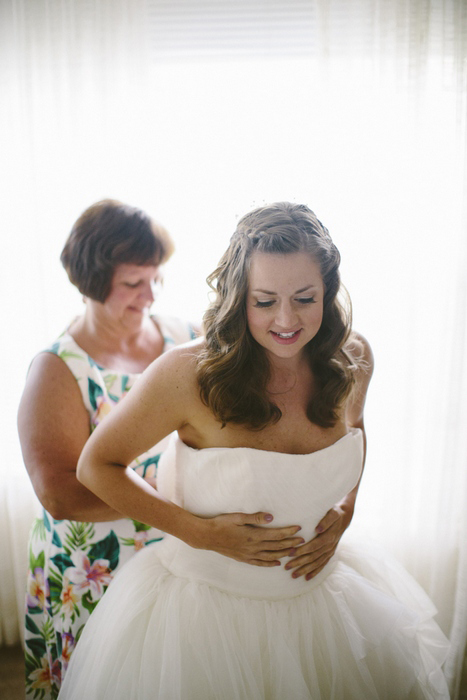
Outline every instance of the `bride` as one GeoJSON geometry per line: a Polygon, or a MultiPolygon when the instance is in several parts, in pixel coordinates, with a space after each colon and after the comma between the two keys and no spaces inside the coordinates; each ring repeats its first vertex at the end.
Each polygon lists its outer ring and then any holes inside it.
{"type": "Polygon", "coordinates": [[[312,699],[333,700],[449,698],[442,669],[448,642],[433,620],[434,606],[411,577],[391,559],[344,543],[317,576],[311,577],[297,542],[311,539],[317,524],[333,504],[358,488],[364,457],[363,406],[373,367],[372,352],[366,339],[351,330],[349,316],[338,298],[340,256],[325,227],[306,206],[280,202],[254,210],[241,219],[224,256],[208,281],[217,294],[204,318],[206,337],[164,354],[147,369],[139,383],[92,435],[81,455],[77,478],[115,510],[169,533],[160,544],[145,549],[122,570],[88,622],[72,658],[59,698],[63,700],[257,700],[312,699]],[[159,466],[157,492],[126,465],[174,430],[174,437],[159,466]],[[277,526],[290,526],[290,541],[275,541],[273,528],[267,554],[258,551],[257,538],[245,538],[244,513],[253,513],[277,526]]]}

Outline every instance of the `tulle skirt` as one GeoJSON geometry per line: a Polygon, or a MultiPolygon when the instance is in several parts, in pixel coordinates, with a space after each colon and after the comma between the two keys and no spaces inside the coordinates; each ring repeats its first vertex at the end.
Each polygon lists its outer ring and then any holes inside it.
{"type": "Polygon", "coordinates": [[[448,649],[448,642],[432,618],[436,611],[422,589],[394,560],[343,545],[327,572],[298,595],[275,600],[234,594],[206,582],[172,574],[159,560],[156,544],[139,553],[116,577],[87,624],[71,660],[59,700],[388,700],[449,699],[442,667],[448,649]]]}

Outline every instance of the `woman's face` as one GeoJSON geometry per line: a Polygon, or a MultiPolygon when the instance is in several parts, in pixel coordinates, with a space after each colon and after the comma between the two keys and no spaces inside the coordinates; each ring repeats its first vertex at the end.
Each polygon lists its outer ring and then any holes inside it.
{"type": "Polygon", "coordinates": [[[148,313],[162,282],[162,274],[159,266],[150,265],[120,264],[115,269],[110,292],[103,306],[112,319],[121,323],[127,327],[137,327],[142,324],[144,318],[148,313]]]}
{"type": "Polygon", "coordinates": [[[304,252],[283,254],[256,252],[252,254],[247,302],[247,316],[249,329],[253,337],[273,358],[290,359],[300,357],[305,346],[317,333],[321,325],[323,313],[324,286],[319,266],[310,254],[304,252]]]}

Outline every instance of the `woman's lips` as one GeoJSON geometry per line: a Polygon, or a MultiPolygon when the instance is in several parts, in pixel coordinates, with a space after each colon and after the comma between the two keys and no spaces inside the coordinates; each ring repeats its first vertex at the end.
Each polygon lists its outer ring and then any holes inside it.
{"type": "Polygon", "coordinates": [[[271,335],[276,342],[283,345],[287,345],[295,343],[298,339],[301,333],[301,329],[292,332],[282,333],[278,333],[271,330],[271,335]]]}

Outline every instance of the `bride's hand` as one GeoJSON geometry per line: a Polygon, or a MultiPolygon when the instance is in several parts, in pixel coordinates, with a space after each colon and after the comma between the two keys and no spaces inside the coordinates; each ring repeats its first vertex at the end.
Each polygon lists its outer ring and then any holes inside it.
{"type": "Polygon", "coordinates": [[[316,527],[317,534],[312,540],[297,548],[295,557],[288,562],[285,567],[286,570],[294,570],[291,577],[296,578],[304,575],[307,581],[318,574],[326,565],[334,554],[340,539],[350,523],[353,512],[351,512],[340,503],[332,507],[316,527]]]}
{"type": "Polygon", "coordinates": [[[272,527],[264,527],[272,522],[273,515],[262,512],[252,514],[234,513],[221,515],[211,518],[204,518],[204,535],[194,547],[212,550],[230,558],[258,566],[270,567],[280,565],[279,559],[285,556],[290,556],[292,550],[305,541],[295,534],[301,529],[299,525],[278,528],[272,527]]]}

